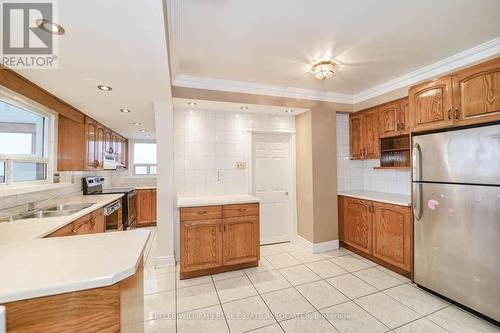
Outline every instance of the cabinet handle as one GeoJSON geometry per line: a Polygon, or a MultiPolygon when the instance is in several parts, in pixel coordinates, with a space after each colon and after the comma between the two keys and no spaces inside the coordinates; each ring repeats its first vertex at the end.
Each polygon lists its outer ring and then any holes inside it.
{"type": "Polygon", "coordinates": [[[240,212],[244,212],[248,209],[245,208],[242,208],[241,207],[240,212]]]}
{"type": "Polygon", "coordinates": [[[95,227],[96,217],[92,217],[91,216],[90,221],[93,227],[94,225],[95,227]]]}
{"type": "Polygon", "coordinates": [[[449,108],[448,111],[448,119],[451,120],[452,118],[451,112],[451,108],[449,108]]]}
{"type": "Polygon", "coordinates": [[[198,211],[197,214],[202,215],[202,214],[206,214],[208,212],[206,211],[198,211]]]}
{"type": "Polygon", "coordinates": [[[456,107],[454,111],[455,111],[455,119],[459,120],[457,119],[459,119],[459,115],[460,115],[458,107],[456,107]]]}

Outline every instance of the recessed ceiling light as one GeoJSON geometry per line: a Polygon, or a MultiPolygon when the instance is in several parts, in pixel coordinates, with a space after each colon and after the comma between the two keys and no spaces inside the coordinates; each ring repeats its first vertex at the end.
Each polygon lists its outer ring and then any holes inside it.
{"type": "Polygon", "coordinates": [[[145,129],[141,129],[138,131],[142,132],[146,132],[146,130],[145,129]]]}
{"type": "Polygon", "coordinates": [[[121,111],[119,112],[125,113],[129,113],[132,111],[129,109],[123,108],[119,110],[121,111]]]}
{"type": "Polygon", "coordinates": [[[42,30],[55,35],[61,35],[65,34],[65,29],[60,25],[56,23],[50,21],[46,19],[37,19],[36,21],[36,25],[42,30]]]}
{"type": "Polygon", "coordinates": [[[284,111],[287,113],[293,113],[293,110],[292,109],[288,109],[284,111]]]}
{"type": "Polygon", "coordinates": [[[100,90],[105,91],[111,91],[112,89],[112,87],[105,85],[99,85],[96,87],[100,90]]]}
{"type": "Polygon", "coordinates": [[[248,108],[249,107],[243,106],[239,108],[242,110],[247,110],[248,108]]]}
{"type": "Polygon", "coordinates": [[[135,122],[131,124],[135,126],[140,126],[141,124],[142,123],[135,122]]]}
{"type": "Polygon", "coordinates": [[[188,102],[187,104],[190,106],[195,106],[198,104],[194,102],[188,102]]]}

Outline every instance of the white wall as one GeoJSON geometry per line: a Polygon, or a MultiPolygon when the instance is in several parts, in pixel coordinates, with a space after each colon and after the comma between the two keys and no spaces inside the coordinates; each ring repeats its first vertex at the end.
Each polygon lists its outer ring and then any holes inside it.
{"type": "Polygon", "coordinates": [[[381,165],[379,160],[366,160],[362,161],[349,159],[349,116],[346,114],[337,114],[337,191],[362,190],[378,191],[410,195],[410,170],[374,170],[373,167],[381,165]]]}
{"type": "Polygon", "coordinates": [[[248,168],[242,170],[236,168],[236,161],[248,162],[248,129],[295,129],[295,117],[283,115],[284,116],[246,113],[248,112],[233,112],[175,109],[174,114],[174,192],[181,196],[223,195],[249,193],[250,187],[248,183],[248,168]],[[222,178],[218,181],[217,172],[221,172],[222,178]]]}

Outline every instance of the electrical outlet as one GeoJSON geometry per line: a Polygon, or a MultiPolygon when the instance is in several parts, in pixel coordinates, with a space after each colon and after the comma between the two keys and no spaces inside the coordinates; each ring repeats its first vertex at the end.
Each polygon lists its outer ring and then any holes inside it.
{"type": "Polygon", "coordinates": [[[237,163],[236,161],[236,169],[246,169],[246,162],[242,161],[238,161],[237,163]]]}

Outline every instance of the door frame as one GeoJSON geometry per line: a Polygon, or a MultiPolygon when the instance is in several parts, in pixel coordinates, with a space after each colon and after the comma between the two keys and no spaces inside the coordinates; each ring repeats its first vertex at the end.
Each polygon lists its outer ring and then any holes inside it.
{"type": "Polygon", "coordinates": [[[291,223],[290,233],[290,241],[296,241],[298,233],[297,232],[297,226],[296,179],[296,129],[248,129],[247,140],[247,146],[248,144],[247,153],[248,168],[247,179],[247,192],[255,196],[254,188],[253,169],[254,168],[253,163],[254,156],[253,151],[254,147],[253,140],[255,134],[288,135],[290,140],[289,177],[289,223],[291,223]]]}

